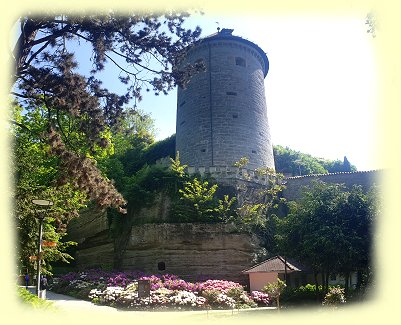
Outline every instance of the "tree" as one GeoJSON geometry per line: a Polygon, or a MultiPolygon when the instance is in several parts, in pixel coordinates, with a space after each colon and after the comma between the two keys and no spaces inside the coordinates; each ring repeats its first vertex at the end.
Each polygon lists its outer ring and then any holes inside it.
{"type": "Polygon", "coordinates": [[[203,221],[209,221],[213,220],[213,213],[215,209],[216,204],[214,195],[217,189],[218,185],[216,184],[209,186],[208,181],[200,181],[196,178],[193,179],[184,183],[183,189],[178,189],[181,196],[180,199],[186,202],[190,208],[189,214],[191,215],[191,219],[196,222],[203,221]]]}
{"type": "Polygon", "coordinates": [[[276,303],[278,311],[280,311],[280,297],[282,293],[286,286],[285,282],[277,278],[277,282],[271,283],[269,283],[261,290],[266,293],[271,297],[276,300],[276,303]]]}
{"type": "Polygon", "coordinates": [[[343,171],[346,172],[350,172],[352,171],[352,167],[346,156],[344,156],[343,165],[343,171]]]}
{"type": "MultiPolygon", "coordinates": [[[[69,246],[76,244],[70,241],[62,241],[66,235],[66,226],[71,219],[77,217],[77,211],[85,206],[86,200],[84,193],[76,190],[69,183],[62,186],[56,186],[55,181],[57,174],[57,159],[47,155],[47,145],[39,141],[33,141],[31,132],[23,128],[12,128],[15,138],[14,162],[15,172],[15,188],[14,192],[15,206],[15,217],[17,232],[18,267],[22,270],[28,270],[32,274],[37,253],[38,231],[38,221],[36,217],[38,213],[32,203],[32,199],[47,198],[54,202],[53,208],[47,211],[43,226],[43,239],[56,245],[43,247],[42,267],[45,273],[51,272],[50,262],[61,261],[68,262],[72,257],[66,252],[69,246]]],[[[14,110],[14,119],[22,123],[31,130],[39,130],[43,122],[39,108],[24,115],[20,114],[21,108],[17,107],[14,110]]]]}
{"type": "MultiPolygon", "coordinates": [[[[188,13],[169,12],[164,14],[132,14],[125,16],[111,12],[101,15],[87,15],[79,17],[63,13],[51,15],[20,17],[19,22],[21,31],[13,51],[14,69],[11,78],[13,87],[12,94],[26,112],[41,106],[45,109],[46,124],[41,133],[35,134],[36,138],[48,145],[50,154],[59,159],[59,177],[61,184],[72,183],[103,207],[113,206],[120,207],[126,203],[110,181],[104,178],[97,168],[94,160],[89,158],[110,144],[105,134],[125,116],[123,108],[132,99],[139,102],[143,90],[153,90],[155,94],[166,93],[176,85],[183,87],[188,83],[191,76],[204,68],[203,63],[189,64],[181,69],[177,68],[187,47],[197,40],[200,34],[199,26],[193,31],[182,27],[188,13]],[[119,95],[108,91],[95,76],[109,65],[116,67],[121,71],[119,79],[126,87],[126,92],[119,95]],[[88,78],[77,72],[78,64],[75,60],[75,55],[68,45],[74,42],[82,42],[90,45],[91,49],[87,57],[92,59],[93,65],[88,78]],[[78,153],[70,136],[71,127],[75,133],[81,134],[80,139],[87,142],[87,151],[78,153]]],[[[27,126],[17,121],[12,121],[22,129],[27,126]]]]}
{"type": "Polygon", "coordinates": [[[346,172],[357,171],[356,167],[350,164],[346,157],[344,157],[344,161],[336,160],[331,160],[314,157],[308,154],[293,150],[287,147],[277,145],[273,147],[276,171],[280,173],[291,174],[294,176],[313,174],[322,174],[340,172],[346,172]]]}
{"type": "Polygon", "coordinates": [[[372,205],[373,201],[369,199],[373,194],[365,194],[360,187],[355,186],[350,190],[339,184],[327,184],[316,180],[310,187],[306,189],[302,198],[299,202],[291,202],[289,215],[281,219],[276,218],[277,228],[276,238],[279,244],[279,248],[284,254],[298,259],[312,268],[316,276],[321,273],[324,292],[327,292],[329,275],[333,273],[341,273],[347,275],[352,271],[359,270],[367,270],[370,265],[372,249],[372,230],[376,212],[372,205]]]}

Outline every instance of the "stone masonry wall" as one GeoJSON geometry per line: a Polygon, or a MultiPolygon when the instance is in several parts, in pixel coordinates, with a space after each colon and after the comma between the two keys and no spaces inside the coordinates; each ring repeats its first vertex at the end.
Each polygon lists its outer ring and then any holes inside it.
{"type": "Polygon", "coordinates": [[[311,175],[291,177],[287,178],[284,180],[286,188],[283,192],[283,196],[289,201],[300,199],[302,195],[303,187],[310,185],[313,180],[318,180],[318,179],[327,183],[332,183],[345,184],[349,189],[354,185],[361,185],[364,190],[368,191],[370,187],[374,184],[379,185],[381,181],[382,171],[361,171],[359,172],[343,172],[328,174],[311,175]]]}
{"type": "MultiPolygon", "coordinates": [[[[259,248],[259,242],[255,235],[237,232],[232,226],[224,224],[172,224],[160,223],[152,224],[134,225],[122,258],[122,270],[140,270],[153,273],[162,273],[158,268],[158,262],[164,262],[166,266],[165,272],[175,274],[194,281],[203,277],[220,278],[246,283],[247,277],[241,274],[241,271],[253,265],[255,253],[259,248]]],[[[69,239],[79,243],[76,259],[77,267],[81,269],[97,267],[103,267],[112,268],[115,252],[114,242],[109,233],[109,228],[106,215],[93,210],[85,210],[79,218],[71,222],[69,230],[69,239]]],[[[153,209],[144,209],[137,217],[142,219],[150,212],[152,221],[156,217],[155,213],[160,212],[165,204],[165,199],[157,198],[153,209]]],[[[158,219],[162,221],[162,216],[158,219]]]]}
{"type": "Polygon", "coordinates": [[[178,275],[186,279],[194,281],[205,277],[216,278],[222,278],[235,281],[246,282],[246,277],[240,272],[253,264],[254,253],[258,248],[258,241],[256,236],[243,233],[235,232],[232,226],[224,224],[149,224],[133,227],[130,240],[124,255],[123,268],[147,271],[154,273],[159,273],[158,262],[164,262],[166,268],[164,272],[178,275]]]}
{"type": "Polygon", "coordinates": [[[242,157],[249,157],[249,168],[267,167],[274,168],[273,154],[269,128],[264,86],[264,70],[263,61],[257,51],[252,47],[234,39],[232,40],[206,40],[189,51],[186,61],[192,63],[198,60],[204,60],[207,70],[194,76],[186,89],[178,88],[176,135],[176,150],[180,152],[181,163],[191,166],[231,166],[242,157]],[[237,64],[238,60],[243,60],[243,64],[237,64]]]}

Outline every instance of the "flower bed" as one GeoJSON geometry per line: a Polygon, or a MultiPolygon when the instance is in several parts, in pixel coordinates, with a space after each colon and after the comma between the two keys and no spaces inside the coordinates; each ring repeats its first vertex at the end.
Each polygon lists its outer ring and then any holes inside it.
{"type": "Polygon", "coordinates": [[[202,282],[190,283],[172,274],[156,275],[146,275],[141,272],[107,272],[100,270],[88,270],[83,272],[72,272],[54,279],[51,289],[56,292],[72,295],[84,299],[88,299],[95,303],[129,309],[152,310],[174,309],[183,310],[216,309],[249,308],[271,305],[271,300],[267,294],[254,291],[249,295],[239,283],[230,281],[210,279],[202,282]],[[150,280],[150,296],[142,299],[138,295],[138,280],[150,280]]]}

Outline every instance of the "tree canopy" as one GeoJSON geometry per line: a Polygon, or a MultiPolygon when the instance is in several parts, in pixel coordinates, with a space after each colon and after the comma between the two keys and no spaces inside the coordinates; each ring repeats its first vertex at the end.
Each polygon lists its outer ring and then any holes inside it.
{"type": "Polygon", "coordinates": [[[103,207],[113,206],[120,207],[126,203],[125,199],[118,193],[111,182],[104,178],[92,157],[109,145],[108,131],[122,120],[126,112],[125,108],[131,100],[140,101],[143,91],[154,91],[155,94],[166,93],[176,85],[183,87],[188,83],[191,76],[204,68],[203,63],[177,68],[186,48],[199,38],[200,32],[199,26],[192,30],[184,28],[183,24],[189,13],[175,12],[119,15],[112,12],[101,15],[76,16],[64,13],[54,15],[28,16],[19,18],[20,32],[13,52],[14,68],[11,78],[13,88],[11,94],[26,113],[39,107],[44,109],[43,116],[44,124],[40,130],[31,130],[20,121],[13,121],[16,125],[29,131],[38,141],[42,141],[49,146],[48,152],[59,159],[59,184],[66,184],[70,182],[103,207]],[[102,81],[96,77],[99,72],[110,67],[120,71],[120,80],[126,87],[126,91],[121,94],[114,93],[102,86],[102,81]],[[90,45],[90,50],[86,57],[92,61],[92,68],[86,76],[79,70],[76,55],[68,45],[74,42],[79,45],[84,43],[90,45]]]}
{"type": "Polygon", "coordinates": [[[352,271],[366,271],[371,265],[373,238],[373,229],[378,211],[376,187],[373,187],[369,193],[364,193],[360,186],[355,186],[350,190],[346,190],[344,186],[339,184],[327,184],[320,181],[316,181],[306,189],[302,198],[299,202],[291,202],[289,215],[282,218],[276,218],[277,228],[276,237],[281,254],[293,257],[310,266],[316,274],[322,274],[327,284],[329,274],[341,273],[347,275],[352,271]]]}
{"type": "Polygon", "coordinates": [[[291,174],[292,176],[296,176],[312,174],[322,174],[340,172],[351,172],[357,170],[355,166],[351,164],[345,156],[343,161],[339,160],[331,160],[320,158],[285,147],[276,144],[273,148],[274,154],[276,171],[285,174],[291,174]]]}

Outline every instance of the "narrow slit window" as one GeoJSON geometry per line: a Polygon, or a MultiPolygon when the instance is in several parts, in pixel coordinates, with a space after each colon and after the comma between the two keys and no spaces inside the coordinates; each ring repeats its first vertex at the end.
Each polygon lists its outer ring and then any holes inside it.
{"type": "Polygon", "coordinates": [[[206,152],[206,149],[201,149],[201,152],[204,152],[202,153],[206,152]]]}
{"type": "Polygon", "coordinates": [[[181,125],[185,124],[185,120],[181,122],[180,125],[183,126],[181,125]]]}
{"type": "Polygon", "coordinates": [[[187,101],[183,101],[182,104],[181,102],[179,106],[182,107],[186,102],[187,101]]]}
{"type": "Polygon", "coordinates": [[[236,65],[240,66],[245,67],[246,65],[245,59],[241,57],[236,57],[235,60],[236,65]]]}
{"type": "Polygon", "coordinates": [[[235,96],[238,94],[235,92],[226,92],[226,94],[231,96],[235,96]]]}
{"type": "Polygon", "coordinates": [[[233,114],[233,118],[238,118],[238,114],[233,114]]]}
{"type": "Polygon", "coordinates": [[[252,150],[252,153],[255,154],[258,152],[256,150],[252,150]]]}

